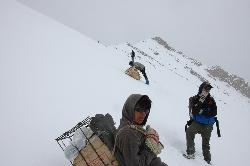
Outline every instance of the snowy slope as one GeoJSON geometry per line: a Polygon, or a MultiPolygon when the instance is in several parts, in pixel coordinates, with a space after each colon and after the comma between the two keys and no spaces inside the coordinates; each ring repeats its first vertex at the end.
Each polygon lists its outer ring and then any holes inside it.
{"type": "MultiPolygon", "coordinates": [[[[166,111],[164,115],[167,116],[159,116],[155,115],[155,119],[154,123],[164,122],[167,126],[163,127],[159,124],[160,129],[165,134],[166,144],[173,148],[172,151],[167,153],[167,161],[175,166],[176,160],[183,164],[179,151],[185,151],[185,140],[183,130],[184,123],[187,116],[187,103],[190,96],[197,93],[201,80],[208,80],[214,87],[211,92],[217,102],[218,108],[218,119],[220,120],[222,133],[222,138],[217,138],[216,131],[216,127],[214,128],[211,145],[212,158],[214,165],[233,165],[237,164],[248,165],[247,159],[250,155],[247,149],[249,145],[248,141],[250,137],[246,131],[249,131],[249,123],[248,118],[250,102],[248,98],[243,96],[233,88],[222,82],[210,76],[206,70],[208,67],[193,59],[186,56],[179,52],[166,47],[155,40],[154,38],[135,43],[136,44],[127,43],[112,47],[122,56],[126,56],[129,62],[131,49],[135,50],[136,56],[137,54],[135,61],[141,62],[146,65],[149,81],[151,77],[151,86],[154,87],[154,94],[158,97],[157,104],[158,109],[166,111]],[[169,155],[173,155],[168,159],[169,155]],[[236,119],[237,116],[241,119],[236,119]]],[[[199,155],[202,159],[201,142],[200,138],[198,135],[196,145],[199,155]]],[[[190,163],[191,165],[195,165],[195,163],[190,163]]],[[[189,163],[184,162],[187,166],[189,163]]],[[[204,163],[196,163],[201,165],[204,163]]]]}
{"type": "MultiPolygon", "coordinates": [[[[68,166],[69,164],[60,148],[54,139],[89,115],[91,116],[97,113],[111,113],[118,125],[122,107],[127,97],[132,93],[148,94],[153,102],[149,123],[158,130],[161,140],[166,147],[160,156],[168,164],[174,166],[180,165],[191,166],[206,165],[202,159],[201,142],[200,138],[196,137],[196,143],[198,158],[194,160],[187,160],[183,158],[181,153],[185,150],[185,140],[184,125],[188,118],[187,107],[188,97],[196,93],[200,80],[188,72],[185,65],[193,69],[201,75],[206,74],[203,68],[195,65],[179,54],[168,50],[152,39],[129,46],[125,44],[108,48],[63,25],[56,22],[14,1],[2,0],[0,7],[0,103],[0,129],[1,133],[0,142],[1,149],[0,156],[0,165],[23,166],[50,166],[61,165],[68,166]],[[122,73],[127,69],[130,58],[129,53],[133,46],[144,52],[136,52],[137,60],[145,64],[150,82],[150,86],[145,85],[144,80],[136,81],[122,73]],[[148,58],[145,53],[153,58],[148,58]],[[154,54],[156,50],[158,55],[154,54]]],[[[211,140],[211,146],[212,158],[214,165],[222,166],[227,165],[249,165],[248,159],[250,155],[248,151],[250,137],[248,133],[249,129],[249,100],[221,82],[207,78],[216,86],[211,93],[215,97],[219,110],[219,117],[221,125],[222,138],[218,138],[214,130],[211,140]],[[240,116],[240,120],[235,119],[240,116]]]]}

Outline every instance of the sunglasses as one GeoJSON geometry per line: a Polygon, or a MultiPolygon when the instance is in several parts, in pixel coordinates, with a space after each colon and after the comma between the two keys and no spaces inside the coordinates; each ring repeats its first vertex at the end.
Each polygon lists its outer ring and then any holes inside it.
{"type": "Polygon", "coordinates": [[[209,91],[211,90],[211,87],[207,86],[203,88],[204,90],[209,91]]]}

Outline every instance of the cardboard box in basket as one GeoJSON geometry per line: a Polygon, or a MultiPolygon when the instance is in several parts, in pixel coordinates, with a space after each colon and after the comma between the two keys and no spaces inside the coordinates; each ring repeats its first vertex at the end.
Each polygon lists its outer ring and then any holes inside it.
{"type": "Polygon", "coordinates": [[[133,66],[133,67],[128,68],[125,72],[126,74],[132,77],[137,80],[140,80],[140,75],[138,70],[133,66]]]}
{"type": "Polygon", "coordinates": [[[79,155],[76,157],[73,163],[73,166],[119,166],[117,161],[111,153],[111,152],[108,148],[101,140],[97,135],[93,135],[90,139],[91,145],[90,143],[80,151],[79,155]]]}

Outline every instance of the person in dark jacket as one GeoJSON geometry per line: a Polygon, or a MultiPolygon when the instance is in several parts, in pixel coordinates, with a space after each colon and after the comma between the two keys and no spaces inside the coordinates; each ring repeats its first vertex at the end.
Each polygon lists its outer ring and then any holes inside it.
{"type": "Polygon", "coordinates": [[[194,156],[195,151],[194,140],[195,136],[197,133],[201,134],[202,140],[202,147],[204,159],[209,165],[211,161],[210,144],[209,145],[212,129],[213,131],[213,125],[215,122],[215,117],[217,114],[217,108],[216,103],[213,97],[210,95],[210,91],[212,87],[209,82],[204,82],[200,85],[199,89],[198,94],[194,96],[189,98],[189,109],[190,117],[192,121],[191,125],[187,128],[186,132],[187,154],[187,158],[192,159],[196,156],[194,156]]]}
{"type": "Polygon", "coordinates": [[[151,101],[147,95],[135,94],[131,94],[127,99],[123,107],[122,113],[122,117],[120,120],[120,124],[117,130],[118,131],[116,135],[114,150],[114,154],[120,165],[121,166],[168,166],[157,156],[161,150],[159,146],[159,137],[157,132],[153,129],[149,127],[151,129],[149,135],[149,130],[146,130],[142,127],[146,124],[150,111],[151,105],[151,101]],[[154,140],[151,143],[150,140],[154,140]],[[148,141],[151,144],[147,144],[148,141]]]}
{"type": "Polygon", "coordinates": [[[149,85],[149,81],[145,71],[145,66],[142,64],[138,62],[134,62],[135,53],[132,49],[131,55],[132,61],[129,62],[129,65],[133,67],[133,66],[143,74],[144,77],[147,85],[148,83],[149,85]]]}

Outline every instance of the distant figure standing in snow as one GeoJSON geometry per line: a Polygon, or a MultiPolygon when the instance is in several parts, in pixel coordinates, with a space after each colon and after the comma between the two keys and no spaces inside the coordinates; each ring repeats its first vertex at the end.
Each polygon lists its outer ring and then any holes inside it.
{"type": "Polygon", "coordinates": [[[147,85],[148,83],[149,85],[149,81],[145,71],[145,66],[142,64],[138,62],[134,62],[135,53],[132,49],[131,55],[132,61],[129,62],[129,65],[133,67],[133,66],[143,74],[144,77],[147,85]]]}
{"type": "Polygon", "coordinates": [[[135,94],[131,94],[127,99],[123,107],[122,112],[122,117],[120,120],[120,124],[117,130],[116,138],[115,139],[114,154],[120,166],[167,166],[157,155],[161,153],[163,146],[160,142],[158,133],[152,128],[148,125],[145,130],[142,126],[145,126],[150,112],[151,106],[151,101],[147,95],[135,94]]]}
{"type": "Polygon", "coordinates": [[[194,96],[189,98],[189,108],[190,118],[191,118],[189,126],[186,131],[186,139],[187,151],[186,149],[187,154],[183,156],[185,156],[189,159],[194,159],[195,157],[194,152],[195,154],[195,147],[194,140],[195,136],[197,133],[201,134],[202,140],[202,147],[204,159],[209,165],[211,161],[210,144],[209,145],[211,134],[211,133],[213,129],[213,124],[214,124],[216,120],[215,116],[217,115],[217,108],[216,103],[213,97],[210,96],[210,91],[212,87],[209,82],[204,82],[200,85],[199,89],[198,94],[194,96]]]}

